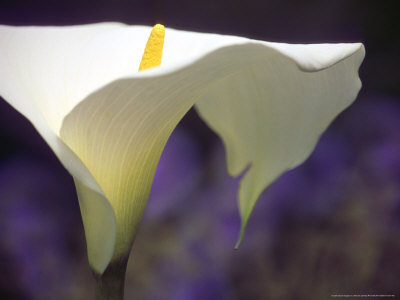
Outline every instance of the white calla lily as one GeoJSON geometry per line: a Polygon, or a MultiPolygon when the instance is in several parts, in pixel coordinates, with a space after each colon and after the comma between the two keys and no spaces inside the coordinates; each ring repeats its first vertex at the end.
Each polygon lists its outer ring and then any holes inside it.
{"type": "Polygon", "coordinates": [[[261,192],[283,172],[303,162],[312,151],[320,135],[337,115],[354,101],[361,86],[358,76],[358,69],[364,57],[364,46],[358,43],[350,44],[294,45],[264,42],[239,37],[188,32],[170,29],[166,29],[162,63],[161,67],[137,72],[151,27],[112,23],[64,27],[20,27],[0,26],[0,95],[32,123],[75,179],[86,234],[89,260],[93,269],[100,275],[110,262],[128,256],[146,204],[153,177],[160,155],[171,132],[189,109],[195,104],[200,114],[207,124],[221,136],[226,147],[228,171],[232,175],[237,175],[249,167],[240,183],[239,199],[243,230],[261,192]]]}

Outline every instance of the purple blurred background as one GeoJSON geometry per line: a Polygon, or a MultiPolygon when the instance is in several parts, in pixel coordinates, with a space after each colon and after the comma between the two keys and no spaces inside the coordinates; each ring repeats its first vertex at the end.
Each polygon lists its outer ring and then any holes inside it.
{"type": "MultiPolygon", "coordinates": [[[[237,180],[226,175],[223,145],[192,110],[173,133],[162,156],[140,232],[136,240],[128,267],[125,299],[161,300],[166,299],[188,300],[295,299],[330,299],[332,294],[386,294],[400,296],[400,133],[400,25],[397,1],[333,0],[262,0],[232,1],[192,0],[106,1],[0,0],[0,23],[14,25],[62,25],[109,21],[151,25],[158,23],[180,29],[231,34],[272,41],[304,43],[321,42],[364,42],[368,54],[360,72],[363,88],[355,104],[338,117],[323,136],[311,157],[301,166],[285,174],[263,194],[250,221],[243,244],[238,251],[233,250],[240,224],[236,200],[237,180]]],[[[46,144],[27,121],[1,99],[0,112],[0,299],[93,299],[93,284],[87,260],[82,222],[72,180],[46,144]]]]}

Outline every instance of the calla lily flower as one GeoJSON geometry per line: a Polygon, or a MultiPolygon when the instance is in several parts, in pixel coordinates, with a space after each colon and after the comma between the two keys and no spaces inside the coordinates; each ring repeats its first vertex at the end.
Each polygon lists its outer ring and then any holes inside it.
{"type": "Polygon", "coordinates": [[[0,26],[0,95],[31,122],[74,178],[83,219],[90,265],[100,275],[111,262],[128,256],[147,201],[158,160],[170,134],[188,110],[194,105],[202,118],[223,140],[226,150],[228,173],[233,176],[243,173],[238,194],[239,209],[242,222],[241,239],[250,215],[260,194],[283,172],[300,164],[311,154],[319,137],[336,116],[354,101],[361,86],[357,71],[364,57],[364,47],[361,43],[295,45],[258,41],[240,37],[182,31],[166,28],[163,51],[161,40],[155,42],[156,52],[163,52],[161,66],[138,71],[151,28],[114,23],[63,27],[22,27],[0,26]]]}

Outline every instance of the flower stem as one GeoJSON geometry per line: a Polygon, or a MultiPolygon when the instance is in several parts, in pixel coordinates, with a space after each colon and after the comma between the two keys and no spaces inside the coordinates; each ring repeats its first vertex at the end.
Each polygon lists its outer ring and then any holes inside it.
{"type": "Polygon", "coordinates": [[[115,261],[111,263],[104,272],[104,273],[100,275],[94,272],[94,277],[96,281],[96,300],[123,300],[124,296],[124,289],[125,277],[128,258],[123,260],[115,261]]]}

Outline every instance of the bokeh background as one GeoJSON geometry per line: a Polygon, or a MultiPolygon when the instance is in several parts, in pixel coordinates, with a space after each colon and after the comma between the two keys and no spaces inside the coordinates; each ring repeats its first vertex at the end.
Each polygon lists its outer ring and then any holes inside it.
{"type": "MultiPolygon", "coordinates": [[[[362,41],[366,46],[367,55],[360,71],[363,87],[356,103],[339,116],[322,137],[315,151],[306,163],[282,176],[262,195],[250,221],[244,241],[239,250],[233,250],[240,226],[236,200],[237,181],[226,174],[224,151],[221,142],[198,117],[195,111],[190,111],[172,135],[161,158],[140,232],[136,240],[128,267],[126,286],[126,299],[160,300],[167,299],[187,300],[298,299],[329,299],[334,294],[388,294],[400,298],[400,20],[398,1],[334,0],[221,0],[80,1],[76,0],[0,0],[0,23],[14,25],[62,25],[109,21],[151,25],[158,23],[180,29],[239,35],[264,40],[298,43],[362,41]]],[[[83,228],[72,179],[28,121],[0,98],[0,299],[94,299],[93,284],[87,260],[83,228]]]]}

